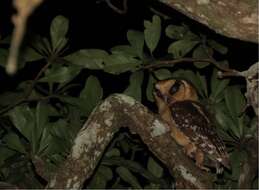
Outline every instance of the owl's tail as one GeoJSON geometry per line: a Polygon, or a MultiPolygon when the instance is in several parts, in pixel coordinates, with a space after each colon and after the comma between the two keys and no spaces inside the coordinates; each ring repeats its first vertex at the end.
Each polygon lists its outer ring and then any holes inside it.
{"type": "Polygon", "coordinates": [[[231,166],[230,161],[228,156],[225,156],[221,158],[222,160],[220,162],[223,166],[230,170],[231,170],[231,166]]]}

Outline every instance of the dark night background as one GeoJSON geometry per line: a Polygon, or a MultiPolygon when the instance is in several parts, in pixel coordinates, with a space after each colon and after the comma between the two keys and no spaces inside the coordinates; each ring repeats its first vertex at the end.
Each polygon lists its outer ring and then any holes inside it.
{"type": "MultiPolygon", "coordinates": [[[[108,50],[114,46],[128,44],[126,34],[129,29],[144,31],[143,20],[150,20],[154,14],[151,10],[151,8],[173,18],[169,20],[162,20],[162,33],[158,48],[154,51],[155,57],[164,57],[163,53],[160,49],[166,50],[171,41],[165,37],[164,30],[168,24],[179,24],[183,23],[189,26],[189,28],[197,34],[204,34],[209,38],[214,40],[222,44],[228,48],[228,53],[224,58],[220,55],[216,54],[216,60],[228,59],[231,68],[242,71],[248,69],[248,67],[258,61],[258,44],[242,41],[235,39],[228,38],[218,34],[204,26],[176,11],[169,8],[164,5],[159,3],[154,0],[128,0],[128,12],[123,15],[117,13],[113,10],[102,0],[79,0],[75,1],[63,0],[45,0],[43,4],[32,14],[28,22],[27,31],[27,35],[25,38],[25,44],[30,37],[30,34],[35,33],[49,38],[49,32],[50,24],[53,18],[58,15],[62,15],[68,18],[70,23],[68,35],[69,41],[69,49],[67,53],[75,52],[80,49],[95,48],[108,50]]],[[[114,75],[99,71],[87,70],[85,69],[74,79],[82,85],[90,74],[97,76],[104,91],[104,97],[112,93],[118,93],[123,92],[129,83],[129,77],[131,73],[127,72],[119,75],[114,75]]],[[[15,89],[20,81],[33,79],[45,63],[39,62],[39,64],[29,64],[14,76],[8,76],[2,67],[0,67],[0,93],[10,90],[15,89]]],[[[12,0],[0,0],[0,37],[5,37],[11,34],[13,27],[11,20],[11,16],[15,11],[12,7],[12,0]]],[[[236,78],[231,81],[237,84],[245,84],[244,79],[236,78]]],[[[154,103],[149,102],[144,99],[142,103],[154,108],[154,103]]],[[[204,68],[202,72],[210,76],[211,70],[204,68]]],[[[116,6],[121,7],[119,0],[112,0],[116,6]]],[[[138,158],[142,159],[142,155],[137,155],[138,158]]],[[[79,92],[82,88],[78,89],[74,89],[79,92]]],[[[144,80],[144,85],[148,82],[144,80]]],[[[140,162],[146,162],[144,159],[140,162]]]]}
{"type": "MultiPolygon", "coordinates": [[[[62,0],[46,0],[34,13],[30,18],[28,24],[28,33],[33,32],[45,36],[49,34],[49,28],[51,20],[58,15],[63,15],[69,19],[70,23],[69,31],[70,47],[70,51],[74,51],[85,48],[98,48],[107,50],[116,45],[127,43],[126,34],[127,30],[131,29],[143,31],[143,20],[151,18],[154,13],[150,11],[150,7],[153,7],[157,10],[171,16],[172,20],[162,22],[165,27],[169,22],[176,24],[184,23],[189,25],[192,31],[205,34],[210,38],[212,38],[229,48],[227,56],[231,67],[240,70],[244,70],[257,61],[258,57],[258,53],[257,44],[242,41],[225,37],[218,34],[204,26],[188,18],[180,13],[152,0],[128,0],[128,11],[126,15],[121,15],[115,12],[103,1],[89,0],[66,1],[62,0]]],[[[12,8],[10,0],[1,0],[0,5],[0,32],[1,36],[5,36],[11,33],[12,27],[10,20],[11,15],[14,11],[12,8]]],[[[109,92],[119,92],[123,90],[128,80],[128,74],[124,74],[117,76],[107,74],[102,72],[100,75],[102,83],[109,86],[109,92]],[[116,86],[112,85],[116,80],[116,86]]],[[[8,88],[16,84],[16,79],[25,75],[29,77],[29,75],[22,73],[15,77],[7,77],[2,69],[1,74],[1,84],[8,84],[8,88]]],[[[162,37],[160,43],[160,47],[167,47],[169,43],[162,37]]],[[[37,66],[33,66],[30,70],[34,73],[33,71],[38,70],[37,66]]],[[[114,1],[115,5],[120,1],[114,1]]],[[[117,7],[122,6],[118,4],[117,7]]]]}

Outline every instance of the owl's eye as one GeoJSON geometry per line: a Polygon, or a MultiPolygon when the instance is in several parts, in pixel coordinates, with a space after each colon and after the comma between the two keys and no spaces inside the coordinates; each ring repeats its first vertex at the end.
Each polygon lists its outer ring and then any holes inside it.
{"type": "Polygon", "coordinates": [[[182,84],[181,82],[177,80],[170,89],[169,92],[172,96],[173,95],[178,91],[179,91],[179,89],[182,84]]]}

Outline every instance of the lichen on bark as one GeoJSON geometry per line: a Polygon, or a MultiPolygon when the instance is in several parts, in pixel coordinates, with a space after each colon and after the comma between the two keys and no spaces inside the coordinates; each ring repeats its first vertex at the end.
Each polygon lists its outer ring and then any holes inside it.
{"type": "Polygon", "coordinates": [[[216,32],[228,37],[235,38],[242,40],[247,41],[258,43],[258,1],[256,0],[198,0],[194,1],[186,0],[157,0],[195,20],[207,26],[216,32]]]}
{"type": "Polygon", "coordinates": [[[158,115],[151,113],[145,106],[128,96],[120,94],[114,94],[104,100],[104,102],[94,109],[94,110],[83,127],[79,132],[74,142],[71,153],[65,162],[61,165],[59,169],[52,177],[48,184],[47,188],[82,188],[84,181],[90,177],[101,158],[104,152],[106,147],[120,127],[128,127],[132,133],[138,134],[142,140],[148,147],[151,152],[167,166],[172,175],[179,173],[175,176],[176,180],[181,179],[178,188],[186,187],[189,188],[212,188],[211,174],[203,171],[196,167],[194,162],[187,157],[182,150],[171,137],[167,132],[169,129],[166,123],[163,122],[158,115]],[[184,166],[184,170],[178,165],[184,166]]]}

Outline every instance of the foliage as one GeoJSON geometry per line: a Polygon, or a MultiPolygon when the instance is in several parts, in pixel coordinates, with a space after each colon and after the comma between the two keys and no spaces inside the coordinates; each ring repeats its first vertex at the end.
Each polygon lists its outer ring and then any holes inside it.
{"type": "MultiPolygon", "coordinates": [[[[31,65],[40,62],[45,64],[32,82],[28,80],[20,81],[16,89],[0,94],[0,133],[1,137],[0,144],[0,181],[7,181],[27,187],[41,188],[43,184],[35,177],[31,177],[30,184],[23,184],[23,175],[33,176],[34,171],[32,166],[27,165],[39,158],[44,162],[48,174],[55,170],[68,154],[76,134],[93,109],[104,97],[103,87],[99,80],[97,75],[88,75],[84,86],[75,95],[73,89],[81,85],[75,79],[85,70],[96,70],[114,75],[125,73],[130,73],[129,84],[123,92],[143,102],[154,102],[152,94],[154,81],[174,77],[181,78],[191,81],[198,91],[201,101],[215,117],[218,132],[226,143],[231,157],[232,171],[225,171],[223,175],[215,184],[222,188],[233,188],[237,187],[241,164],[244,160],[246,155],[244,144],[246,138],[252,137],[256,128],[253,118],[244,111],[246,103],[241,86],[231,84],[229,79],[217,79],[217,68],[205,62],[195,62],[193,67],[182,69],[179,65],[172,68],[170,64],[161,68],[147,69],[147,65],[157,65],[163,58],[155,57],[163,30],[160,17],[155,15],[150,21],[144,20],[144,32],[129,30],[127,34],[128,44],[120,45],[113,47],[108,51],[100,49],[82,49],[68,54],[69,41],[67,35],[70,21],[62,16],[58,16],[53,19],[50,28],[50,39],[36,35],[30,46],[23,47],[20,62],[20,72],[31,65]],[[18,171],[16,177],[11,175],[13,170],[18,171]],[[208,70],[210,74],[204,74],[204,69],[208,70]]],[[[88,185],[89,188],[103,188],[107,187],[116,188],[171,188],[173,181],[161,163],[145,149],[138,138],[131,136],[123,130],[113,141],[102,159],[101,163],[88,185]]],[[[205,35],[193,33],[187,25],[168,25],[165,30],[165,34],[171,42],[166,52],[171,60],[189,57],[200,59],[214,59],[215,52],[224,56],[227,52],[227,48],[212,39],[208,39],[205,35]]],[[[8,49],[0,48],[0,65],[4,67],[8,49]]],[[[226,66],[226,60],[217,63],[226,66]]]]}

